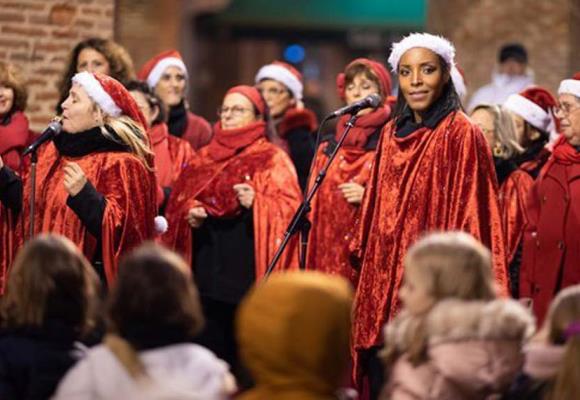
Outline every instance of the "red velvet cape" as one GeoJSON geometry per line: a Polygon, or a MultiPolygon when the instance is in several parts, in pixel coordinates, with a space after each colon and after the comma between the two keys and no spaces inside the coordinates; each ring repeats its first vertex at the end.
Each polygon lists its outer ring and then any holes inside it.
{"type": "Polygon", "coordinates": [[[507,293],[506,258],[501,216],[497,198],[498,190],[492,158],[485,139],[479,129],[461,112],[452,112],[432,130],[424,127],[403,138],[394,136],[394,122],[388,123],[382,134],[362,206],[361,214],[351,247],[353,261],[360,266],[359,284],[355,296],[353,343],[355,351],[367,349],[381,342],[383,325],[398,313],[399,308],[398,293],[403,275],[403,259],[409,247],[426,232],[446,230],[461,230],[472,234],[492,250],[495,278],[503,293],[507,293]]]}
{"type": "MultiPolygon", "coordinates": [[[[120,255],[154,237],[154,218],[156,214],[155,189],[155,177],[136,156],[125,152],[109,152],[95,153],[80,157],[69,157],[61,156],[52,142],[42,146],[39,152],[37,165],[35,213],[35,233],[56,233],[68,238],[78,246],[89,260],[93,257],[96,247],[96,240],[86,229],[73,210],[65,204],[69,194],[65,191],[63,168],[68,161],[78,163],[88,179],[100,194],[105,196],[106,203],[101,234],[102,242],[102,255],[107,281],[110,286],[115,280],[120,255]]],[[[28,235],[30,215],[29,203],[30,189],[27,170],[23,180],[23,213],[16,230],[17,242],[20,246],[28,235]]]]}
{"type": "MultiPolygon", "coordinates": [[[[226,218],[238,215],[241,209],[232,186],[239,183],[248,183],[253,187],[256,193],[252,209],[253,213],[255,260],[257,281],[263,277],[268,265],[279,245],[291,218],[301,202],[301,194],[292,162],[284,151],[262,138],[249,145],[239,153],[225,160],[215,161],[208,154],[208,146],[199,151],[199,162],[188,167],[181,175],[175,185],[167,206],[166,213],[170,229],[161,237],[164,243],[185,257],[188,262],[192,263],[192,231],[186,219],[188,210],[197,206],[203,206],[212,217],[226,218]]],[[[278,264],[276,269],[285,269],[297,266],[297,242],[293,240],[278,264]]]]}
{"type": "Polygon", "coordinates": [[[502,217],[502,224],[505,240],[508,263],[511,263],[517,251],[519,245],[522,239],[524,230],[526,225],[526,200],[534,182],[533,178],[526,172],[520,169],[516,169],[501,185],[499,189],[499,201],[502,217]]]}

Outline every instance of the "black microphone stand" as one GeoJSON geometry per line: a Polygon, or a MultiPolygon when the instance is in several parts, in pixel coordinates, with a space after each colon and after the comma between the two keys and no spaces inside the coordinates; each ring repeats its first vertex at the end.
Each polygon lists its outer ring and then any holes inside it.
{"type": "Polygon", "coordinates": [[[38,157],[37,156],[37,149],[35,149],[30,152],[31,156],[30,182],[31,187],[30,202],[30,210],[29,233],[29,240],[34,237],[35,219],[35,204],[36,188],[35,184],[36,180],[36,170],[38,157]]]}
{"type": "MultiPolygon", "coordinates": [[[[306,265],[306,255],[308,244],[308,236],[311,224],[307,217],[308,212],[311,210],[311,201],[318,190],[324,179],[330,166],[335,158],[345,139],[348,133],[358,118],[356,114],[359,110],[356,110],[347,123],[340,139],[330,155],[326,163],[317,176],[312,187],[306,195],[302,203],[294,215],[287,229],[283,240],[270,263],[264,276],[268,277],[272,272],[293,235],[299,231],[301,232],[300,247],[300,269],[305,269],[306,265]]],[[[323,123],[330,119],[328,116],[323,123]]]]}

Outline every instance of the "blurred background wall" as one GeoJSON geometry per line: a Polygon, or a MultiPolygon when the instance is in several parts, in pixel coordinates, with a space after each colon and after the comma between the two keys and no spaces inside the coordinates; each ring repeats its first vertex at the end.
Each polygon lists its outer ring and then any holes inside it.
{"type": "Polygon", "coordinates": [[[174,48],[181,52],[190,70],[190,102],[192,110],[213,121],[216,109],[227,87],[240,83],[252,83],[258,67],[275,59],[284,59],[295,64],[304,74],[307,103],[321,114],[340,106],[335,87],[335,78],[349,60],[361,56],[371,57],[386,63],[390,43],[409,32],[426,30],[445,35],[455,43],[458,51],[457,59],[464,70],[470,92],[489,81],[495,63],[498,46],[507,42],[520,42],[527,47],[536,81],[554,91],[561,79],[580,69],[580,0],[262,0],[0,0],[0,58],[18,64],[27,76],[31,94],[28,112],[33,129],[41,129],[52,116],[57,96],[56,85],[64,70],[69,52],[78,41],[93,36],[113,38],[127,48],[138,68],[150,57],[163,50],[174,48]]]}

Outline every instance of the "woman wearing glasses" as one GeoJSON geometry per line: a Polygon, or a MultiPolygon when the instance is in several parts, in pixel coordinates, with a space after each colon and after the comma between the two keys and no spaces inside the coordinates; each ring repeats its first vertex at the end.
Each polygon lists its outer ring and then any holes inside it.
{"type": "MultiPolygon", "coordinates": [[[[286,153],[268,141],[266,135],[266,104],[257,89],[249,86],[235,86],[228,91],[218,112],[220,118],[214,129],[214,136],[211,143],[199,151],[199,162],[184,170],[175,185],[167,206],[166,215],[169,222],[169,230],[163,237],[165,244],[182,254],[191,264],[200,293],[207,323],[200,342],[230,363],[236,373],[236,352],[233,333],[234,316],[238,303],[252,284],[263,277],[268,265],[280,243],[290,219],[300,203],[301,196],[294,167],[286,153]]],[[[276,267],[280,270],[296,266],[297,262],[295,242],[293,241],[276,267]]]]}
{"type": "Polygon", "coordinates": [[[559,121],[561,137],[555,144],[552,155],[542,170],[531,191],[527,205],[528,224],[524,233],[520,288],[520,296],[532,299],[534,312],[540,323],[545,316],[549,304],[555,294],[563,288],[580,283],[580,241],[577,236],[580,231],[580,73],[576,73],[572,79],[562,80],[558,92],[559,107],[555,111],[559,121]]]}
{"type": "Polygon", "coordinates": [[[256,86],[263,96],[267,104],[273,123],[274,129],[269,134],[270,140],[283,149],[290,155],[297,171],[300,186],[302,190],[306,185],[311,162],[315,151],[314,146],[313,133],[317,130],[318,123],[315,114],[310,110],[305,108],[302,102],[303,94],[303,78],[299,71],[289,64],[279,61],[274,61],[273,63],[265,65],[259,70],[255,78],[256,86]]]}

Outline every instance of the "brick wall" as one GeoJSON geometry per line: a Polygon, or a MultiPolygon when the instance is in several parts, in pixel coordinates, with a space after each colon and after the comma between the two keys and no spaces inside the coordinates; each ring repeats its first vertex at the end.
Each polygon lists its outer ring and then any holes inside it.
{"type": "Polygon", "coordinates": [[[555,92],[561,79],[568,76],[580,67],[579,45],[580,1],[573,0],[429,0],[428,27],[429,31],[445,35],[456,44],[458,61],[465,71],[471,93],[490,80],[491,72],[496,62],[497,49],[504,43],[516,41],[522,43],[527,47],[530,59],[530,65],[535,74],[536,83],[543,85],[555,92]]]}
{"type": "Polygon", "coordinates": [[[54,110],[58,97],[57,84],[64,72],[70,51],[81,40],[94,36],[109,38],[113,36],[115,0],[0,0],[0,60],[8,61],[19,66],[27,78],[29,91],[28,108],[26,112],[30,119],[32,130],[42,130],[54,115],[54,110]]]}

